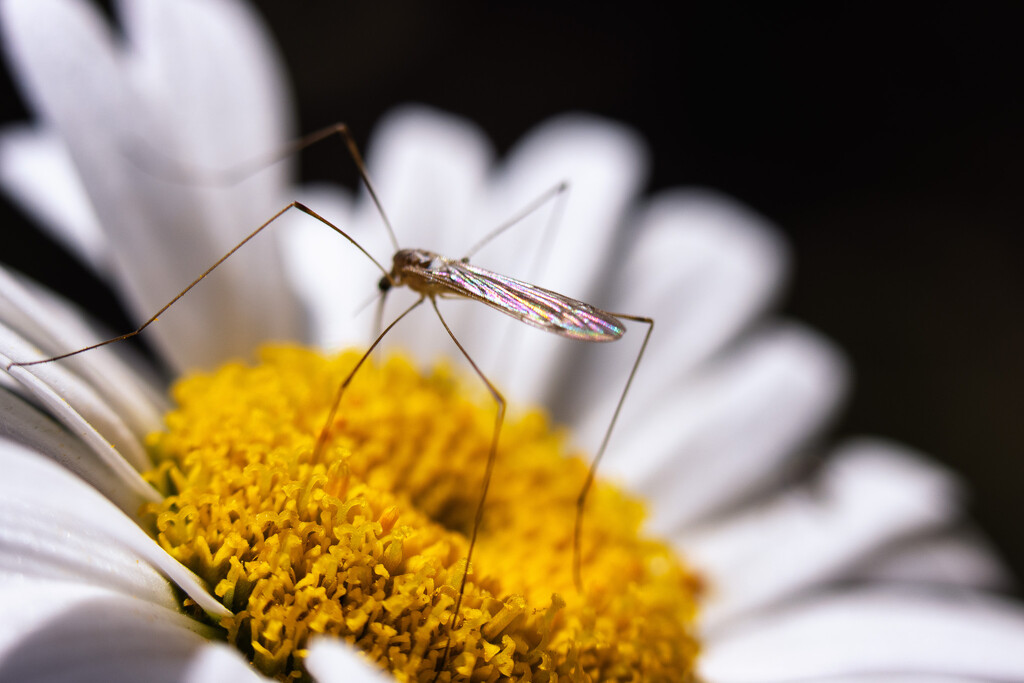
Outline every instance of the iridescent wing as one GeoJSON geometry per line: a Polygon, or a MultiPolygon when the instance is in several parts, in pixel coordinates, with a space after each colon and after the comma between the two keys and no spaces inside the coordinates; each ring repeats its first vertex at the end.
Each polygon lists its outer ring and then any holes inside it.
{"type": "Polygon", "coordinates": [[[459,261],[446,260],[427,270],[420,270],[419,275],[453,294],[476,300],[532,326],[566,337],[588,341],[611,341],[620,338],[625,332],[625,325],[612,315],[588,304],[549,290],[459,261]]]}

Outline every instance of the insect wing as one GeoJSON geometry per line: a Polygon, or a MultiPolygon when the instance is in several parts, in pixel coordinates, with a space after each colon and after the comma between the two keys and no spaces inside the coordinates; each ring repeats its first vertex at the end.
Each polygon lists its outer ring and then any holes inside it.
{"type": "Polygon", "coordinates": [[[426,276],[455,294],[477,300],[525,323],[565,337],[591,341],[611,341],[623,336],[625,325],[615,317],[588,304],[531,284],[468,264],[450,260],[441,268],[432,269],[426,276]]]}

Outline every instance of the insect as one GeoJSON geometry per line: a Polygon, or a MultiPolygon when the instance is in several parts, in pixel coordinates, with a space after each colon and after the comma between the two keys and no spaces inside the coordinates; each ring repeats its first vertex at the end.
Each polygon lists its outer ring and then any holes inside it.
{"type": "MultiPolygon", "coordinates": [[[[341,136],[382,219],[395,249],[390,270],[384,266],[346,232],[301,202],[292,201],[245,237],[132,332],[47,359],[11,363],[7,369],[56,361],[137,336],[213,271],[287,212],[299,211],[319,221],[352,244],[383,273],[377,285],[381,295],[378,311],[383,311],[384,298],[390,290],[404,286],[418,294],[418,298],[381,330],[338,388],[326,420],[316,440],[315,453],[322,451],[346,390],[356,373],[390,331],[416,308],[429,301],[446,332],[489,391],[497,407],[484,475],[454,612],[459,613],[496,460],[498,443],[507,407],[505,398],[479,367],[450,328],[438,306],[438,299],[461,298],[478,301],[523,323],[567,338],[590,342],[613,342],[627,332],[623,320],[646,324],[647,329],[615,409],[577,499],[573,539],[573,579],[578,589],[582,591],[581,544],[585,504],[598,467],[653,330],[653,318],[609,312],[550,290],[469,264],[469,256],[543,204],[566,190],[565,182],[548,191],[511,219],[490,232],[462,258],[449,258],[428,250],[401,248],[374,188],[355,142],[345,124],[336,124],[308,136],[269,157],[245,164],[223,176],[222,182],[232,182],[255,170],[333,135],[341,136]]],[[[448,660],[447,647],[441,665],[448,660]]]]}

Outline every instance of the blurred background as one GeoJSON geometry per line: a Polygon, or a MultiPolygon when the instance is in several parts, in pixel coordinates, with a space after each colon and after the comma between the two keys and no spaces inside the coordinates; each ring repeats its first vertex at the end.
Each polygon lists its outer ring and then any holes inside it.
{"type": "MultiPolygon", "coordinates": [[[[931,454],[971,482],[971,512],[1019,576],[1024,578],[1024,542],[1017,516],[1024,486],[1024,358],[1024,210],[1021,199],[1024,182],[1023,5],[948,3],[866,7],[858,3],[750,3],[652,9],[641,3],[537,2],[360,3],[352,8],[333,2],[282,3],[266,0],[256,3],[280,43],[296,90],[301,132],[344,119],[364,142],[376,119],[396,104],[417,100],[468,117],[486,129],[501,152],[540,120],[566,110],[586,110],[626,122],[640,131],[650,144],[653,166],[649,192],[677,185],[704,185],[730,193],[776,223],[792,244],[795,268],[781,310],[833,338],[853,360],[855,386],[834,435],[871,434],[887,436],[931,454]]],[[[130,328],[109,292],[37,232],[4,199],[2,259],[93,309],[118,331],[130,328]]],[[[0,76],[0,122],[28,117],[5,71],[0,76]]],[[[355,179],[311,152],[301,165],[307,176],[355,179]]]]}

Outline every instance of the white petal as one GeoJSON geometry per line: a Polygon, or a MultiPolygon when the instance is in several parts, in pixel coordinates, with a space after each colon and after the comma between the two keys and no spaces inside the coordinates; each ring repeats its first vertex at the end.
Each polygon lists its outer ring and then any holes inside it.
{"type": "MultiPolygon", "coordinates": [[[[291,99],[284,69],[274,53],[271,36],[245,3],[232,0],[119,1],[123,28],[131,43],[131,68],[141,90],[160,102],[171,103],[175,139],[183,156],[177,159],[203,169],[222,170],[284,146],[291,126],[291,99]]],[[[279,163],[251,179],[253,187],[247,191],[253,196],[278,191],[286,182],[287,168],[279,163]]]]}
{"type": "MultiPolygon", "coordinates": [[[[126,495],[149,501],[157,500],[159,496],[153,488],[143,480],[135,466],[125,458],[121,451],[84,417],[71,406],[63,396],[60,389],[56,389],[45,381],[23,368],[12,368],[4,373],[0,373],[0,378],[13,381],[14,386],[7,385],[8,390],[30,396],[56,418],[73,434],[91,449],[97,463],[82,467],[91,470],[106,470],[115,478],[115,485],[120,484],[129,491],[126,495]]],[[[6,366],[12,361],[0,353],[0,365],[6,366]]],[[[112,499],[120,501],[120,496],[112,499]]],[[[4,329],[0,325],[0,334],[4,329]]]]}
{"type": "MultiPolygon", "coordinates": [[[[181,140],[190,133],[175,129],[174,108],[187,105],[172,99],[178,92],[157,89],[144,68],[135,73],[108,28],[91,6],[59,0],[13,1],[2,5],[6,43],[29,100],[62,135],[113,248],[118,283],[138,321],[150,316],[225,252],[224,244],[234,244],[283,205],[283,189],[261,191],[261,182],[248,182],[227,188],[211,186],[203,173],[185,182],[170,182],[165,167],[187,172],[196,161],[181,140]]],[[[174,306],[155,327],[156,342],[178,367],[211,365],[231,354],[247,353],[255,343],[268,338],[289,337],[297,330],[298,318],[278,270],[273,240],[257,239],[244,250],[246,256],[232,259],[202,286],[174,306]]],[[[244,25],[219,27],[224,42],[253,40],[244,25]]],[[[197,31],[208,38],[217,12],[196,14],[197,31]]],[[[251,139],[249,147],[260,152],[275,146],[277,140],[251,139]]],[[[229,131],[238,122],[219,119],[214,122],[229,131]]]]}
{"type": "Polygon", "coordinates": [[[975,532],[960,529],[925,536],[884,550],[858,567],[854,575],[857,581],[949,584],[958,586],[999,591],[1009,589],[1013,583],[1008,570],[999,562],[995,549],[975,532]]]}
{"type": "Polygon", "coordinates": [[[395,679],[368,662],[353,648],[347,644],[335,639],[319,638],[312,641],[305,663],[308,671],[318,683],[392,683],[395,679]]]}
{"type": "Polygon", "coordinates": [[[0,324],[0,364],[7,374],[19,382],[25,394],[31,395],[72,431],[86,441],[107,465],[122,476],[131,477],[125,467],[125,463],[138,470],[147,469],[151,464],[139,437],[126,425],[116,411],[86,382],[58,363],[10,367],[13,362],[29,361],[47,357],[6,325],[0,324]],[[111,452],[111,448],[116,452],[117,458],[111,452]]]}
{"type": "Polygon", "coordinates": [[[671,533],[776,483],[809,439],[816,435],[836,406],[845,386],[845,368],[835,349],[807,329],[790,324],[760,331],[678,388],[638,419],[620,426],[613,438],[601,473],[622,480],[630,489],[643,493],[651,503],[651,528],[661,533],[671,533]]]}
{"type": "MultiPolygon", "coordinates": [[[[16,276],[0,266],[0,320],[41,349],[44,354],[54,355],[82,348],[101,341],[111,335],[98,336],[88,324],[86,315],[70,303],[26,278],[16,276]]],[[[166,404],[155,387],[149,385],[131,368],[119,360],[114,347],[103,347],[60,362],[88,382],[125,422],[138,438],[142,438],[161,426],[166,404]]]]}
{"type": "Polygon", "coordinates": [[[4,554],[11,564],[5,571],[31,577],[73,576],[77,580],[145,596],[159,605],[165,598],[158,597],[166,590],[166,582],[156,578],[153,569],[175,583],[204,609],[214,615],[223,616],[229,613],[206,589],[195,575],[171,557],[130,519],[93,489],[61,467],[18,445],[6,441],[0,448],[0,456],[4,465],[4,477],[0,478],[0,508],[4,516],[5,542],[12,549],[4,554]]]}
{"type": "MultiPolygon", "coordinates": [[[[574,297],[587,297],[600,289],[609,260],[615,250],[615,236],[627,208],[636,196],[647,174],[647,153],[643,142],[633,130],[611,121],[581,114],[569,114],[549,120],[528,133],[510,152],[497,174],[489,201],[493,224],[478,226],[481,235],[517,214],[544,193],[562,182],[569,184],[565,213],[555,225],[550,254],[541,259],[543,266],[535,275],[536,283],[574,297]]],[[[482,251],[476,261],[485,267],[493,266],[513,276],[530,270],[536,255],[531,246],[539,245],[550,216],[539,210],[536,214],[518,223],[505,234],[509,241],[498,238],[482,251]]]]}
{"type": "MultiPolygon", "coordinates": [[[[204,180],[213,173],[246,166],[248,161],[281,151],[289,140],[292,123],[291,98],[284,69],[275,52],[269,33],[246,3],[230,0],[186,0],[173,2],[120,2],[126,31],[135,49],[131,52],[132,75],[138,78],[140,90],[148,93],[156,105],[170,114],[166,124],[174,148],[159,150],[181,166],[201,171],[189,199],[200,205],[213,248],[205,260],[210,264],[293,199],[285,189],[290,169],[288,162],[268,165],[236,185],[211,187],[204,180]]],[[[217,329],[217,336],[237,339],[224,347],[238,353],[263,340],[295,338],[299,329],[294,299],[286,286],[276,244],[287,237],[280,226],[273,226],[272,235],[255,239],[237,258],[226,263],[220,280],[234,280],[230,294],[243,316],[233,313],[230,330],[217,329]]],[[[179,290],[194,273],[194,260],[178,275],[179,290]]],[[[228,321],[216,317],[206,320],[223,328],[228,321]]]]}
{"type": "MultiPolygon", "coordinates": [[[[465,224],[481,197],[493,153],[490,143],[477,126],[464,119],[419,106],[407,106],[391,112],[377,125],[367,146],[367,164],[372,180],[401,247],[430,249],[451,257],[459,257],[471,245],[473,225],[465,224]]],[[[380,214],[364,194],[361,199],[360,211],[368,213],[367,222],[381,224],[380,214]]]]}
{"type": "Polygon", "coordinates": [[[948,525],[958,512],[958,487],[950,475],[902,448],[881,442],[860,440],[837,450],[813,484],[786,493],[698,531],[692,531],[677,537],[678,546],[708,578],[712,588],[702,622],[711,630],[746,613],[853,573],[856,564],[897,541],[948,525]]]}
{"type": "MultiPolygon", "coordinates": [[[[655,328],[619,423],[623,429],[658,406],[667,394],[687,381],[687,375],[751,323],[772,300],[782,280],[788,258],[783,242],[765,220],[727,198],[706,190],[672,190],[655,197],[645,209],[617,267],[611,268],[607,309],[656,319],[655,328]]],[[[586,345],[578,349],[581,360],[572,370],[572,381],[566,382],[556,403],[558,416],[596,441],[603,434],[634,360],[647,326],[627,321],[628,337],[615,345],[586,345]]]]}
{"type": "Polygon", "coordinates": [[[8,126],[0,132],[0,185],[21,205],[22,209],[33,215],[51,236],[81,258],[98,273],[107,274],[110,268],[109,245],[64,146],[52,132],[33,128],[25,125],[8,126]]]}
{"type": "MultiPolygon", "coordinates": [[[[134,515],[141,505],[150,500],[105,466],[83,442],[73,437],[47,416],[8,390],[0,388],[0,437],[5,437],[34,449],[52,459],[90,484],[127,514],[134,515]]],[[[133,475],[132,480],[139,481],[133,475]]]]}
{"type": "Polygon", "coordinates": [[[699,665],[703,677],[710,683],[763,683],[828,678],[850,674],[894,676],[902,674],[927,674],[944,681],[946,676],[1009,681],[1024,680],[1024,614],[1019,605],[981,596],[930,593],[916,594],[874,589],[830,596],[783,608],[709,639],[699,665]]]}
{"type": "Polygon", "coordinates": [[[224,652],[216,657],[220,670],[230,674],[230,680],[262,680],[235,654],[233,666],[226,666],[226,660],[232,658],[225,646],[211,644],[218,632],[177,612],[123,595],[92,587],[61,582],[21,580],[6,582],[0,588],[0,602],[3,618],[0,622],[0,679],[57,682],[87,681],[132,682],[138,681],[171,682],[202,679],[213,658],[206,650],[218,649],[224,652]]]}
{"type": "MultiPolygon", "coordinates": [[[[617,256],[616,231],[646,176],[646,156],[643,143],[633,131],[605,120],[579,115],[566,115],[543,124],[518,143],[497,176],[488,200],[489,219],[483,219],[482,233],[516,215],[545,192],[562,182],[570,183],[560,220],[547,231],[555,206],[536,211],[473,257],[477,264],[603,308],[607,305],[600,291],[617,256]]],[[[481,349],[473,355],[514,401],[526,401],[550,405],[572,358],[576,356],[584,342],[572,341],[526,326],[510,318],[477,306],[462,306],[467,325],[452,325],[469,349],[481,349]]]]}
{"type": "MultiPolygon", "coordinates": [[[[404,107],[387,116],[376,128],[368,146],[368,167],[384,208],[402,248],[423,248],[452,257],[459,257],[470,247],[474,237],[472,221],[485,194],[486,174],[493,155],[490,144],[479,129],[468,121],[421,107],[404,107]]],[[[413,351],[420,360],[433,361],[440,356],[451,357],[459,353],[432,312],[424,311],[397,327],[389,336],[387,345],[413,351]]],[[[369,251],[390,270],[392,249],[376,209],[364,195],[354,223],[360,243],[367,237],[369,251]]],[[[404,290],[390,294],[385,324],[415,300],[415,295],[404,290]]],[[[466,307],[460,304],[443,306],[446,318],[457,327],[466,307]]],[[[380,273],[372,273],[373,277],[358,288],[361,298],[371,295],[380,273]]],[[[367,272],[365,266],[358,266],[360,272],[367,272]]]]}
{"type": "MultiPolygon", "coordinates": [[[[855,674],[834,676],[830,675],[823,679],[821,683],[993,683],[977,677],[953,676],[943,674],[937,679],[935,675],[926,673],[905,674],[884,672],[872,674],[855,674]]],[[[808,682],[815,679],[803,679],[808,682]]]]}
{"type": "Polygon", "coordinates": [[[222,683],[226,681],[245,683],[249,681],[270,681],[257,673],[249,662],[242,657],[239,651],[231,647],[218,644],[207,644],[193,656],[181,680],[187,683],[222,683]]]}

